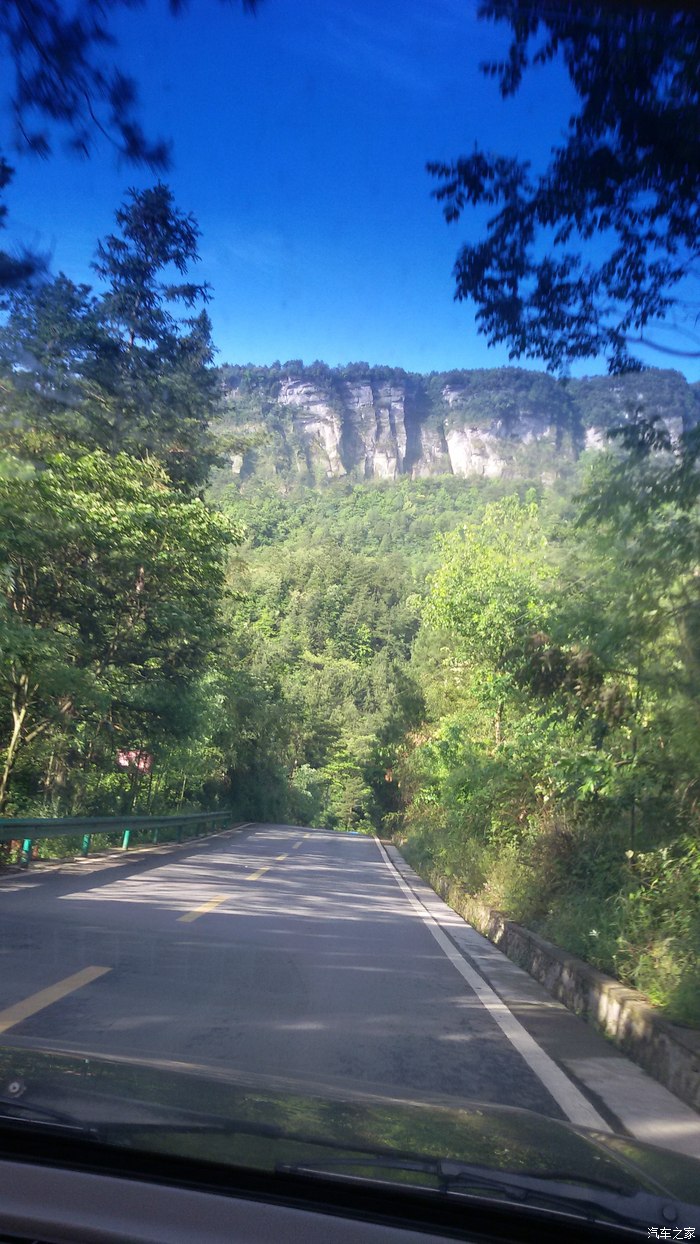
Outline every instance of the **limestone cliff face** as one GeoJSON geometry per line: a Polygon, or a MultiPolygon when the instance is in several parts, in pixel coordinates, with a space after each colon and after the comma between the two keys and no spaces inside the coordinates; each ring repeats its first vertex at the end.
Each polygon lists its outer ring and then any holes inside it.
{"type": "Polygon", "coordinates": [[[502,450],[497,437],[490,432],[474,428],[450,428],[445,434],[451,471],[455,475],[466,477],[470,475],[497,478],[504,474],[506,464],[502,450]]]}
{"type": "Polygon", "coordinates": [[[423,477],[448,473],[462,477],[515,478],[524,474],[551,477],[560,461],[572,459],[584,450],[604,447],[607,427],[639,412],[660,414],[674,437],[700,420],[700,395],[676,372],[647,372],[639,376],[558,383],[548,376],[515,368],[424,377],[368,368],[364,377],[359,366],[343,371],[297,365],[293,373],[278,366],[272,369],[223,368],[226,399],[233,425],[252,442],[250,450],[232,456],[232,471],[243,479],[265,472],[310,482],[336,478],[392,480],[402,476],[423,477]]]}
{"type": "Polygon", "coordinates": [[[345,407],[348,413],[347,436],[351,458],[359,457],[365,477],[375,477],[383,479],[393,479],[405,471],[407,440],[405,417],[404,394],[398,387],[387,385],[373,385],[348,382],[344,387],[345,407]]]}
{"type": "Polygon", "coordinates": [[[514,464],[518,448],[536,442],[543,442],[555,448],[560,430],[552,419],[552,414],[545,403],[538,409],[521,396],[519,400],[504,399],[502,394],[493,395],[495,399],[491,404],[492,418],[485,418],[477,396],[466,387],[448,383],[443,387],[441,396],[447,413],[443,421],[444,434],[452,473],[463,477],[474,476],[497,478],[509,473],[514,464]]]}
{"type": "Polygon", "coordinates": [[[435,475],[455,473],[447,439],[446,429],[441,422],[433,421],[427,421],[417,427],[416,436],[418,451],[411,464],[411,474],[415,477],[426,477],[435,475]]]}
{"type": "Polygon", "coordinates": [[[306,442],[314,457],[319,457],[328,477],[341,476],[346,474],[340,451],[343,428],[342,416],[329,406],[327,396],[311,383],[288,380],[282,382],[277,400],[280,406],[291,408],[292,428],[302,442],[306,442]]]}
{"type": "Polygon", "coordinates": [[[406,396],[398,386],[343,381],[332,395],[310,382],[287,378],[281,382],[277,403],[290,410],[292,427],[297,436],[309,445],[311,459],[321,459],[327,476],[360,475],[365,478],[393,479],[405,472],[407,443],[404,400],[406,396]]]}

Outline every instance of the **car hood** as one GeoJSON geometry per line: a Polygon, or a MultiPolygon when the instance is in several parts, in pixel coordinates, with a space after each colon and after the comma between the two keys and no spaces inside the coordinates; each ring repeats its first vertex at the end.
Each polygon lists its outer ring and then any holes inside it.
{"type": "Polygon", "coordinates": [[[629,1197],[642,1191],[700,1208],[700,1163],[686,1156],[640,1143],[631,1138],[584,1129],[525,1110],[474,1102],[452,1108],[313,1087],[312,1092],[282,1080],[270,1081],[217,1068],[132,1059],[95,1057],[55,1050],[7,1046],[0,1048],[0,1101],[11,1117],[16,1106],[26,1126],[61,1118],[105,1142],[219,1164],[269,1171],[297,1165],[327,1168],[327,1163],[356,1154],[368,1154],[367,1169],[377,1160],[382,1181],[406,1182],[400,1159],[466,1164],[507,1175],[539,1178],[585,1189],[606,1189],[629,1197]]]}

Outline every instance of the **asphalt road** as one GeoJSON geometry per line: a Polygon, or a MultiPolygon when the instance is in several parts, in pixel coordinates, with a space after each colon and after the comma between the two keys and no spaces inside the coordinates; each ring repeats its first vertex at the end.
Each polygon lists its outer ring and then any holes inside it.
{"type": "MultiPolygon", "coordinates": [[[[568,1079],[551,1063],[565,1090],[545,1074],[550,1062],[541,1042],[518,1033],[518,1020],[463,959],[458,940],[437,932],[374,839],[282,826],[256,826],[113,867],[90,861],[4,880],[0,885],[0,1041],[203,1065],[289,1082],[456,1104],[468,1100],[518,1106],[595,1125],[597,1116],[578,1118],[576,1102],[596,1101],[572,1085],[574,1112],[567,1105],[568,1079]]],[[[554,1025],[554,1018],[541,1007],[544,1022],[554,1025]]]]}

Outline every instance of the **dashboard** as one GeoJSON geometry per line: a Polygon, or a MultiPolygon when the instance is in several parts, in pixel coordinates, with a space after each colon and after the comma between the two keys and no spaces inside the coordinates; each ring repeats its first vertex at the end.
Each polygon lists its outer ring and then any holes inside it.
{"type": "Polygon", "coordinates": [[[210,1186],[196,1186],[202,1171],[181,1159],[130,1152],[125,1158],[125,1172],[68,1166],[55,1155],[49,1159],[0,1159],[0,1244],[144,1244],[414,1244],[444,1244],[445,1240],[555,1242],[565,1238],[573,1244],[642,1237],[624,1226],[587,1223],[563,1213],[545,1214],[502,1202],[474,1204],[460,1198],[416,1196],[414,1189],[400,1192],[381,1183],[281,1180],[251,1172],[214,1172],[210,1186]],[[234,1187],[215,1187],[224,1178],[234,1187]]]}

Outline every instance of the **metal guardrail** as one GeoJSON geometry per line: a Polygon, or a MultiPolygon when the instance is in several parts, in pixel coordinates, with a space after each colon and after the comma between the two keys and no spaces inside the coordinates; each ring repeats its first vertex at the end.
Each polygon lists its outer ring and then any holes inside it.
{"type": "Polygon", "coordinates": [[[96,833],[122,833],[122,849],[128,850],[132,832],[140,830],[148,830],[153,832],[152,842],[157,842],[160,828],[176,828],[179,842],[185,829],[193,828],[197,837],[201,831],[201,826],[214,826],[225,820],[232,820],[231,812],[201,812],[165,816],[144,815],[101,817],[34,818],[0,818],[0,843],[23,840],[20,862],[23,867],[29,866],[34,841],[47,838],[82,837],[81,853],[85,856],[89,853],[92,836],[96,833]]]}

